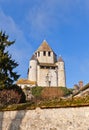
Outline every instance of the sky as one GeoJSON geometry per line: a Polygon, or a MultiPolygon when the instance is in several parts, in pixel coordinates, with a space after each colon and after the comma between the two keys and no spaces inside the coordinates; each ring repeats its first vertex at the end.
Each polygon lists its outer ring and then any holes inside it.
{"type": "Polygon", "coordinates": [[[16,69],[17,73],[21,75],[20,78],[27,78],[27,72],[29,65],[29,60],[34,52],[40,45],[44,39],[47,41],[50,46],[58,56],[62,55],[64,62],[65,60],[66,76],[66,81],[67,87],[73,87],[75,83],[76,85],[81,79],[86,85],[89,81],[89,0],[12,0],[0,0],[0,30],[2,30],[6,32],[9,36],[9,40],[11,41],[15,40],[15,44],[10,47],[9,50],[12,57],[14,59],[19,63],[19,65],[16,69]]]}

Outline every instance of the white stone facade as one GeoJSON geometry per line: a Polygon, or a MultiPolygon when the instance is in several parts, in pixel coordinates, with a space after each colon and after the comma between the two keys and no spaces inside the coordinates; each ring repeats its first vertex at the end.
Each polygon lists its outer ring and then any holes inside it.
{"type": "Polygon", "coordinates": [[[56,86],[62,87],[66,87],[66,81],[65,70],[65,66],[64,62],[61,57],[57,60],[57,57],[55,53],[50,47],[46,41],[43,41],[43,42],[40,46],[34,53],[31,59],[30,60],[29,64],[28,79],[29,81],[33,81],[36,82],[37,87],[38,86],[49,87],[47,86],[52,87],[58,87],[56,86]]]}

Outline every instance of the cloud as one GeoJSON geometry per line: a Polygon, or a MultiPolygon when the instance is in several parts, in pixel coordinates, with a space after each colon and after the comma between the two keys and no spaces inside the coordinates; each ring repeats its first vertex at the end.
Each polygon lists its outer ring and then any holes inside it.
{"type": "Polygon", "coordinates": [[[31,50],[32,52],[32,47],[30,43],[30,42],[27,41],[23,32],[18,26],[12,18],[13,17],[7,16],[1,9],[0,11],[0,30],[6,31],[6,35],[7,33],[10,37],[9,36],[10,41],[15,40],[16,38],[16,40],[15,44],[11,46],[9,52],[10,50],[10,52],[14,58],[19,64],[18,70],[20,74],[24,75],[26,74],[22,74],[27,72],[26,68],[27,69],[28,62],[30,55],[31,50]]]}
{"type": "MultiPolygon", "coordinates": [[[[63,23],[68,24],[78,24],[78,26],[80,21],[79,16],[83,14],[83,15],[86,14],[86,11],[89,7],[88,5],[89,1],[87,0],[82,1],[80,0],[74,0],[76,1],[72,0],[43,0],[45,1],[40,0],[37,2],[36,0],[35,5],[34,3],[32,7],[30,7],[29,12],[27,15],[27,19],[30,26],[31,26],[30,31],[31,32],[35,32],[39,34],[40,33],[47,33],[49,29],[50,32],[51,31],[55,29],[55,28],[59,28],[60,30],[60,28],[63,23]],[[76,13],[78,16],[73,15],[76,13]]],[[[88,13],[89,15],[89,12],[88,13]]]]}
{"type": "Polygon", "coordinates": [[[63,23],[68,24],[70,24],[74,21],[71,21],[71,15],[72,15],[71,13],[75,7],[76,6],[78,6],[80,1],[78,0],[72,1],[74,0],[47,0],[43,1],[39,0],[39,2],[36,2],[29,10],[29,12],[26,17],[28,22],[28,25],[30,25],[30,30],[29,30],[32,35],[42,34],[46,35],[44,34],[50,33],[54,30],[58,28],[60,29],[60,28],[63,23]]]}

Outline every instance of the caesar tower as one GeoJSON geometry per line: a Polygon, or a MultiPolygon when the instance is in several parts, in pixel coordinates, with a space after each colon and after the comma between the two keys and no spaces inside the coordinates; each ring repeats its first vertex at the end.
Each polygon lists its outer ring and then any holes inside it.
{"type": "Polygon", "coordinates": [[[45,40],[44,40],[40,46],[34,53],[31,58],[29,62],[28,80],[36,83],[37,86],[50,87],[58,87],[56,86],[62,87],[66,87],[66,79],[65,68],[65,64],[62,58],[63,57],[59,57],[57,60],[57,55],[55,53],[45,40]]]}

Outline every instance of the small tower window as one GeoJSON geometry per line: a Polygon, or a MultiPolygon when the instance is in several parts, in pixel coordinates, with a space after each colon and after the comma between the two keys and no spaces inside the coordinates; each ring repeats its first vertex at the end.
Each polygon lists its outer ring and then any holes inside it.
{"type": "Polygon", "coordinates": [[[48,56],[51,56],[51,52],[48,52],[48,56]]]}
{"type": "Polygon", "coordinates": [[[38,52],[38,58],[40,56],[40,52],[38,52]]]}
{"type": "Polygon", "coordinates": [[[46,51],[43,51],[43,56],[46,56],[46,51]]]}

